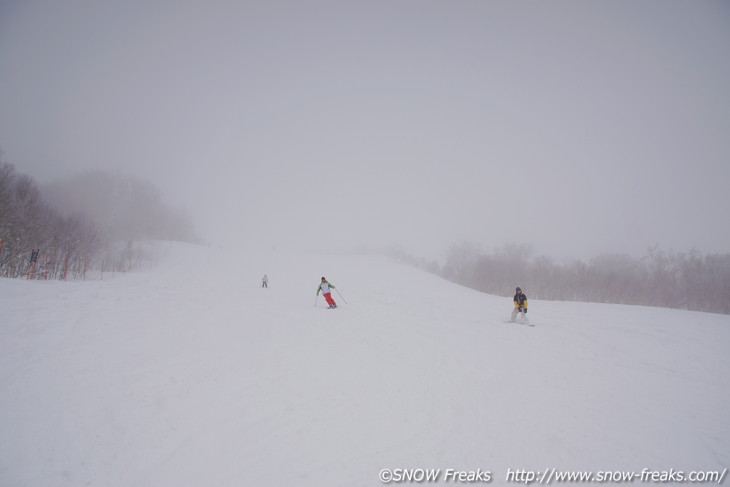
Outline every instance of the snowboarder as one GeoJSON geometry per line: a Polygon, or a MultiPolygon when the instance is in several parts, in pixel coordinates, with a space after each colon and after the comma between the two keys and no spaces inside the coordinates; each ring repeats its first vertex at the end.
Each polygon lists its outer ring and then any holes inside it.
{"type": "Polygon", "coordinates": [[[513,299],[514,304],[514,308],[512,312],[510,322],[513,323],[516,321],[517,314],[521,312],[521,321],[526,322],[528,321],[526,315],[528,306],[528,302],[527,297],[522,291],[520,287],[516,287],[516,293],[513,299]]]}
{"type": "Polygon", "coordinates": [[[262,288],[268,288],[268,276],[265,274],[262,279],[262,288]]]}
{"type": "Polygon", "coordinates": [[[318,287],[317,292],[318,296],[321,291],[330,308],[335,308],[338,306],[334,300],[331,295],[330,289],[334,289],[336,287],[327,281],[325,277],[321,277],[321,282],[318,287]]]}

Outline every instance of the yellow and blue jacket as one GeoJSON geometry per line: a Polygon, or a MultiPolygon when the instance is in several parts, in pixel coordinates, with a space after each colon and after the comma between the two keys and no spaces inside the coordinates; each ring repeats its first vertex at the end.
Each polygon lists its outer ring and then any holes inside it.
{"type": "Polygon", "coordinates": [[[515,308],[522,308],[527,309],[528,307],[528,302],[527,298],[525,294],[520,292],[520,293],[515,294],[514,299],[513,297],[515,308]]]}

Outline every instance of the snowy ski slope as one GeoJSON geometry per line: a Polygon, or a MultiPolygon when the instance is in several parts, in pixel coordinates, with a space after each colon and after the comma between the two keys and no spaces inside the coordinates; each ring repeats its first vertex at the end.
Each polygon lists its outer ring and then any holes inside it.
{"type": "MultiPolygon", "coordinates": [[[[247,256],[193,245],[163,244],[165,259],[149,270],[88,282],[34,282],[0,279],[0,486],[171,486],[377,486],[381,469],[414,468],[492,471],[493,485],[504,485],[507,469],[620,470],[721,470],[730,465],[730,316],[643,307],[530,300],[531,327],[507,324],[512,299],[482,294],[376,256],[299,255],[276,252],[247,256]],[[313,305],[320,276],[326,276],[345,297],[333,294],[340,307],[334,311],[313,305]],[[270,277],[269,289],[259,288],[264,272],[270,277]]],[[[530,297],[529,283],[519,284],[530,297]]]]}

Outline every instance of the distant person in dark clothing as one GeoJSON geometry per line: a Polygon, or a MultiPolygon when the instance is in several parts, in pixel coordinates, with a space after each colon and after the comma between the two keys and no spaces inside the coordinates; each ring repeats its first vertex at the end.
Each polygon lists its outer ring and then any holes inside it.
{"type": "Polygon", "coordinates": [[[514,308],[512,312],[510,322],[515,323],[517,315],[520,312],[521,316],[520,318],[522,322],[528,322],[526,315],[528,307],[528,302],[527,297],[522,291],[520,287],[516,287],[516,293],[513,298],[514,308]]]}

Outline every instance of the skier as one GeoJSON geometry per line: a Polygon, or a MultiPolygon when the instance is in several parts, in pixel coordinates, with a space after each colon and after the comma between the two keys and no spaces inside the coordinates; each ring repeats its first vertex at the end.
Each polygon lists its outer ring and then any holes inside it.
{"type": "Polygon", "coordinates": [[[265,274],[262,279],[262,288],[268,288],[268,276],[265,274]]]}
{"type": "Polygon", "coordinates": [[[527,297],[522,291],[520,287],[516,287],[516,293],[513,299],[514,304],[514,308],[512,312],[510,322],[513,323],[516,321],[516,317],[518,313],[521,313],[521,321],[526,322],[528,321],[526,315],[528,306],[528,302],[527,297]]]}
{"type": "Polygon", "coordinates": [[[321,291],[329,306],[329,308],[335,308],[338,306],[334,300],[331,295],[330,289],[334,289],[336,287],[327,281],[325,277],[321,277],[321,282],[318,287],[317,292],[318,296],[320,291],[321,291]]]}

